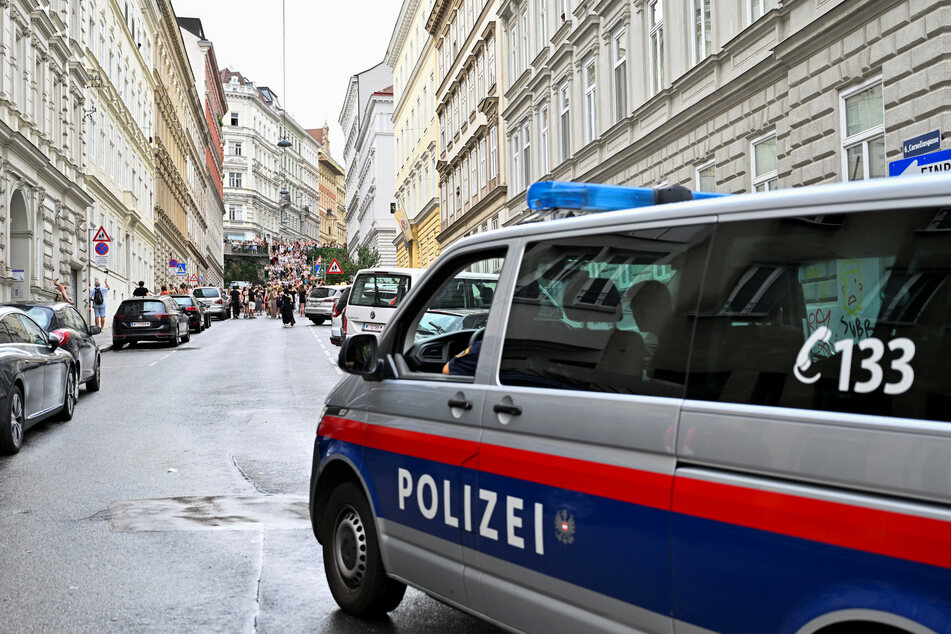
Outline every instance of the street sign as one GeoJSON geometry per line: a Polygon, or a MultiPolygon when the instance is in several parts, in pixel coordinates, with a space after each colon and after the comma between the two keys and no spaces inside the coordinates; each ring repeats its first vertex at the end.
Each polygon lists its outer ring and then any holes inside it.
{"type": "Polygon", "coordinates": [[[178,262],[174,275],[179,276],[183,276],[187,275],[186,268],[186,263],[182,262],[178,262]]]}
{"type": "Polygon", "coordinates": [[[321,270],[321,266],[318,262],[318,264],[315,264],[315,275],[319,275],[321,270]]]}
{"type": "Polygon", "coordinates": [[[174,258],[169,260],[169,267],[171,268],[175,268],[178,266],[178,262],[174,258]]]}
{"type": "Polygon", "coordinates": [[[197,284],[199,280],[197,274],[193,273],[188,279],[188,282],[192,284],[197,284]]]}
{"type": "Polygon", "coordinates": [[[99,268],[108,268],[109,258],[108,254],[109,250],[109,243],[100,241],[94,243],[94,248],[95,254],[93,257],[94,265],[99,268]]]}
{"type": "Polygon", "coordinates": [[[103,226],[100,226],[94,235],[92,242],[111,242],[111,239],[106,232],[103,226]]]}
{"type": "Polygon", "coordinates": [[[335,257],[331,263],[327,271],[328,274],[333,275],[340,275],[344,273],[342,268],[339,264],[335,257]]]}
{"type": "Polygon", "coordinates": [[[96,242],[94,249],[97,255],[104,256],[108,254],[109,248],[109,244],[106,242],[96,242]]]}
{"type": "Polygon", "coordinates": [[[944,150],[910,158],[889,162],[889,177],[910,176],[916,176],[926,174],[932,174],[951,173],[951,150],[944,150]]]}
{"type": "Polygon", "coordinates": [[[199,283],[202,284],[203,284],[203,274],[199,276],[199,283]]]}
{"type": "Polygon", "coordinates": [[[317,266],[318,265],[322,264],[322,256],[319,255],[316,261],[317,266]]]}
{"type": "Polygon", "coordinates": [[[902,145],[904,157],[909,158],[925,154],[929,152],[940,148],[941,135],[940,130],[935,130],[926,134],[904,141],[902,145]]]}
{"type": "Polygon", "coordinates": [[[309,276],[309,281],[311,281],[312,282],[317,280],[318,279],[316,275],[313,275],[309,276]]]}

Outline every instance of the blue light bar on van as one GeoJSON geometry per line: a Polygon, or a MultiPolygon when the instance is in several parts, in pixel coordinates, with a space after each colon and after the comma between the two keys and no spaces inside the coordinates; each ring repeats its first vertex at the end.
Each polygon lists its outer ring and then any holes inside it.
{"type": "Polygon", "coordinates": [[[651,206],[665,202],[692,199],[702,199],[726,196],[727,194],[699,192],[691,192],[683,188],[640,188],[597,184],[545,181],[532,184],[527,191],[528,207],[533,210],[562,209],[571,209],[593,211],[617,210],[651,206]],[[663,194],[679,191],[685,192],[682,197],[676,195],[672,198],[663,194]]]}

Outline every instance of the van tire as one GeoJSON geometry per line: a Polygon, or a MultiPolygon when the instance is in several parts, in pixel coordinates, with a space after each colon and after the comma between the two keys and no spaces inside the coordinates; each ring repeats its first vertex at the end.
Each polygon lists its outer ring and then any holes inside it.
{"type": "Polygon", "coordinates": [[[346,481],[334,489],[325,508],[324,523],[327,533],[322,541],[324,566],[327,581],[334,599],[344,611],[358,617],[379,617],[395,609],[401,601],[406,589],[406,585],[388,577],[383,565],[373,516],[365,497],[355,484],[346,481]]]}

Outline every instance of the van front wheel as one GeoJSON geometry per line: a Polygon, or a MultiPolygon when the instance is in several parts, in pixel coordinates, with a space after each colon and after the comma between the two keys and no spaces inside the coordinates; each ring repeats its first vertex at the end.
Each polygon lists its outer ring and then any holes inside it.
{"type": "Polygon", "coordinates": [[[327,503],[325,517],[327,536],[323,541],[323,555],[326,577],[334,599],[343,610],[357,617],[372,617],[382,615],[396,608],[401,601],[406,589],[405,585],[388,577],[383,566],[378,539],[369,506],[362,492],[352,483],[346,482],[334,489],[327,503]]]}

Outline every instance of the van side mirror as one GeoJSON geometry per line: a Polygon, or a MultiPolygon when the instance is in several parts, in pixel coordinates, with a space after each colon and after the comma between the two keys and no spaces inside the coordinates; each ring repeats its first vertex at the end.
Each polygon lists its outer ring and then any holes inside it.
{"type": "Polygon", "coordinates": [[[338,360],[338,366],[347,373],[362,376],[365,380],[377,382],[383,380],[383,361],[378,357],[377,336],[369,334],[359,334],[347,338],[342,345],[338,360]]]}

